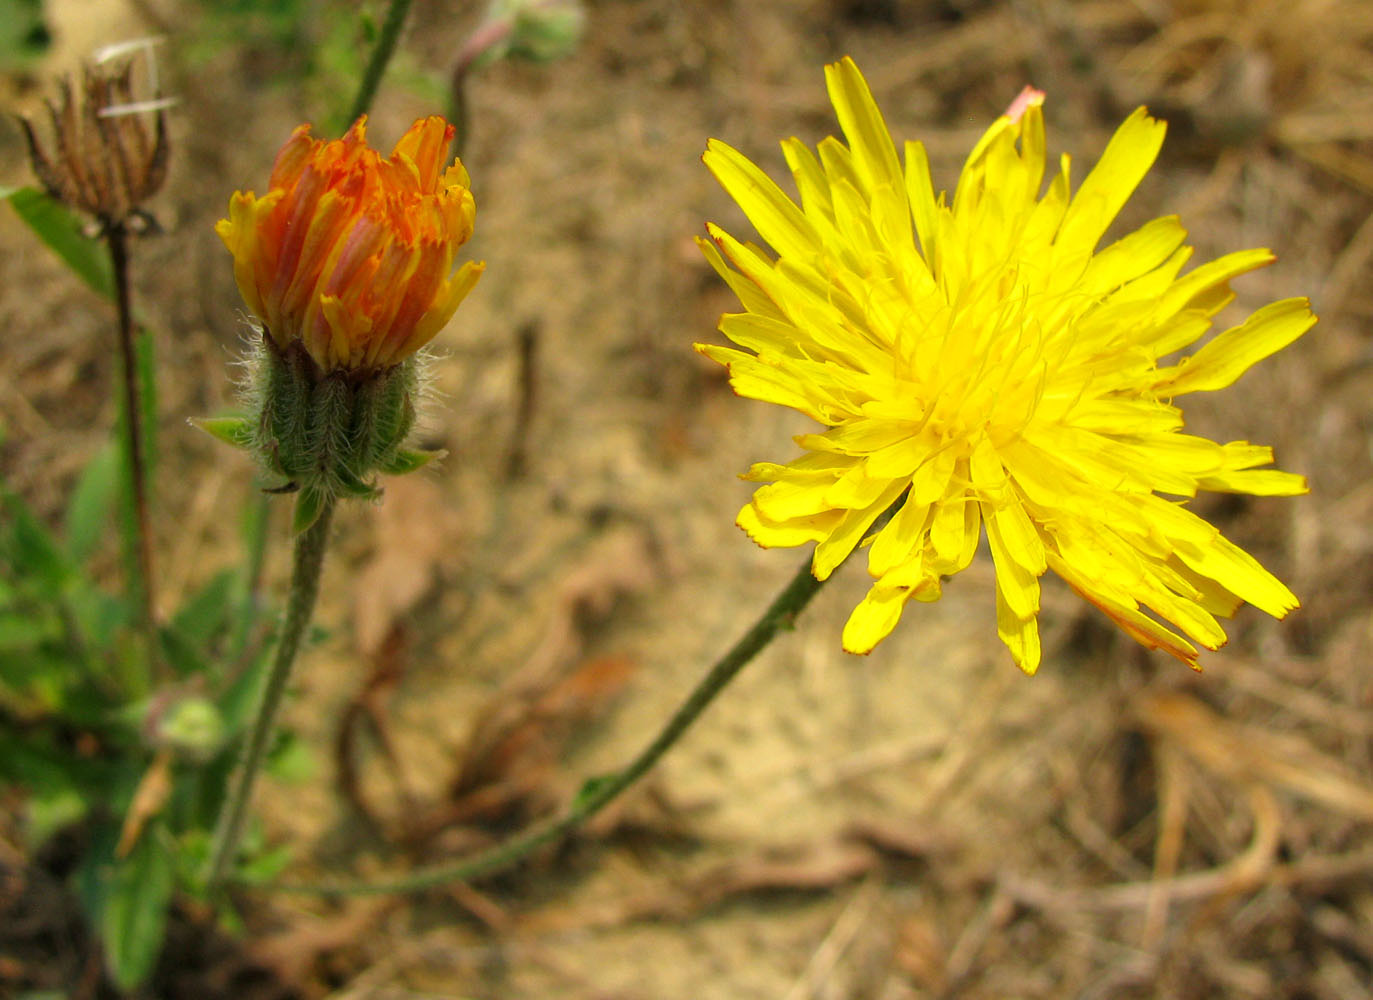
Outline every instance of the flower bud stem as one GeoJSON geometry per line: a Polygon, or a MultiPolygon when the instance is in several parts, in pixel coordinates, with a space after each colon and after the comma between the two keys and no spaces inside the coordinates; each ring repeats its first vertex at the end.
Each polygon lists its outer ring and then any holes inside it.
{"type": "Polygon", "coordinates": [[[764,649],[779,632],[787,630],[824,584],[813,576],[809,557],[752,627],[722,657],[718,659],[658,733],[625,768],[610,775],[589,782],[562,816],[514,837],[490,849],[454,863],[421,870],[403,878],[366,883],[272,884],[267,889],[328,895],[360,895],[413,892],[448,883],[466,881],[512,867],[541,846],[556,841],[583,824],[641,778],[668,751],[748,662],[764,649]]]}
{"type": "Polygon", "coordinates": [[[140,398],[138,361],[135,349],[128,264],[128,233],[121,222],[109,222],[104,233],[111,260],[118,319],[122,383],[122,429],[125,435],[126,477],[129,486],[133,520],[133,538],[127,541],[132,551],[129,561],[129,589],[139,608],[147,648],[148,670],[155,675],[161,662],[153,597],[152,547],[147,495],[148,477],[143,426],[143,403],[140,398]]]}
{"type": "Polygon", "coordinates": [[[345,127],[367,112],[370,107],[385,71],[394,51],[412,0],[392,0],[376,44],[365,70],[345,127]]]}
{"type": "Polygon", "coordinates": [[[234,776],[229,794],[221,808],[212,845],[206,883],[206,891],[212,891],[223,883],[234,857],[255,779],[265,758],[279,708],[303,636],[313,616],[334,503],[332,499],[326,499],[318,517],[311,526],[296,538],[288,603],[275,655],[262,692],[238,769],[234,776]]]}

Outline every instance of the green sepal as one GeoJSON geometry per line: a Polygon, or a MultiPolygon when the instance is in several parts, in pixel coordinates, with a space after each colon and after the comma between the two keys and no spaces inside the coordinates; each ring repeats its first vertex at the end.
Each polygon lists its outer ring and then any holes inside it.
{"type": "Polygon", "coordinates": [[[373,483],[368,483],[356,475],[348,467],[340,466],[333,470],[333,486],[339,496],[367,499],[374,499],[380,496],[381,490],[373,483]]]}
{"type": "Polygon", "coordinates": [[[385,464],[381,467],[381,471],[392,476],[403,475],[413,472],[447,455],[447,451],[443,449],[428,450],[424,449],[401,449],[385,464]]]}
{"type": "Polygon", "coordinates": [[[298,535],[309,529],[319,518],[327,501],[327,493],[316,484],[307,484],[302,487],[297,496],[293,514],[292,533],[298,535]]]}
{"type": "Polygon", "coordinates": [[[254,447],[255,439],[253,422],[246,417],[226,416],[224,417],[193,417],[188,419],[189,424],[219,440],[238,449],[251,451],[254,447]]]}

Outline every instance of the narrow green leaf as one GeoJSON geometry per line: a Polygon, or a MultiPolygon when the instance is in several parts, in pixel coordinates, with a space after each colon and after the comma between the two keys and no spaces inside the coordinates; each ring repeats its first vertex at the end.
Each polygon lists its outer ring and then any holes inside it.
{"type": "Polygon", "coordinates": [[[119,464],[118,448],[111,442],[101,449],[85,467],[70,498],[66,512],[64,530],[67,553],[74,563],[84,562],[95,550],[101,539],[108,531],[118,484],[119,464]]]}
{"type": "Polygon", "coordinates": [[[32,513],[22,499],[8,490],[0,490],[0,511],[4,516],[0,521],[0,548],[4,549],[16,574],[32,584],[38,585],[47,596],[55,598],[60,595],[72,572],[71,567],[53,536],[32,513]]]}
{"type": "Polygon", "coordinates": [[[164,659],[182,677],[196,677],[205,676],[209,671],[208,663],[202,652],[202,648],[191,642],[179,631],[170,627],[163,627],[158,630],[159,648],[164,659]]]}
{"type": "Polygon", "coordinates": [[[151,972],[162,949],[167,912],[174,888],[174,848],[161,821],[153,820],[143,831],[128,857],[115,861],[109,874],[108,891],[101,914],[100,927],[108,970],[119,989],[131,990],[143,982],[151,972]]]}
{"type": "Polygon", "coordinates": [[[252,423],[247,417],[225,416],[223,417],[189,418],[188,422],[198,429],[233,447],[249,451],[253,445],[252,423]]]}
{"type": "Polygon", "coordinates": [[[274,650],[271,643],[266,643],[248,666],[234,677],[226,688],[216,697],[216,703],[225,721],[226,730],[232,737],[246,730],[258,706],[265,677],[274,650]]]}
{"type": "Polygon", "coordinates": [[[117,633],[135,619],[133,607],[121,597],[109,593],[82,577],[77,577],[69,588],[67,603],[80,634],[93,650],[104,652],[114,641],[117,633]]]}
{"type": "Polygon", "coordinates": [[[400,449],[389,462],[382,466],[382,471],[389,475],[404,475],[422,468],[435,460],[446,456],[446,450],[440,449],[436,450],[400,449]]]}
{"type": "Polygon", "coordinates": [[[24,187],[0,193],[32,231],[80,278],[97,293],[110,300],[115,295],[111,264],[101,244],[84,235],[85,222],[80,217],[43,192],[31,187],[24,187]]]}
{"type": "Polygon", "coordinates": [[[208,647],[212,641],[226,629],[235,610],[233,592],[237,577],[235,569],[227,569],[218,573],[184,602],[171,621],[171,627],[183,639],[200,648],[208,647]]]}

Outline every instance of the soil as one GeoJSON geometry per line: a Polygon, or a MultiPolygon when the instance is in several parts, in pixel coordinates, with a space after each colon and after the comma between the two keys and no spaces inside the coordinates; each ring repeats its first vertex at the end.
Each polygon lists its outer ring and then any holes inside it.
{"type": "MultiPolygon", "coordinates": [[[[1059,582],[1045,579],[1043,669],[1024,678],[996,639],[992,565],[985,553],[866,659],[841,653],[838,633],[868,581],[856,559],[724,695],[640,787],[572,839],[499,878],[407,896],[343,901],[254,892],[241,896],[244,931],[174,937],[167,957],[157,996],[205,996],[233,970],[252,969],[263,995],[345,998],[638,998],[1361,997],[1373,995],[1373,784],[1369,677],[1373,284],[1373,17],[1362,0],[1031,0],[600,1],[588,4],[586,38],[570,57],[545,65],[500,63],[471,77],[465,154],[479,211],[469,252],[489,269],[437,344],[424,443],[450,452],[437,470],[388,484],[383,503],[341,512],[317,620],[330,634],[303,658],[286,720],[315,760],[307,778],[265,784],[258,799],[269,840],[294,847],[291,878],[380,877],[465,853],[561,808],[586,779],[624,763],[797,568],[803,553],[755,548],[732,522],[750,487],[734,477],[752,462],[791,456],[804,417],[733,396],[717,368],[691,351],[736,304],[692,243],[709,219],[742,236],[749,225],[699,162],[707,137],[721,137],[782,178],[781,137],[816,141],[836,130],[821,66],[847,53],[863,68],[894,135],[926,142],[938,187],[951,188],[975,138],[1028,81],[1047,91],[1050,153],[1071,148],[1078,179],[1137,103],[1170,120],[1169,141],[1117,228],[1177,211],[1202,261],[1242,247],[1272,246],[1280,261],[1238,282],[1228,322],[1282,296],[1311,295],[1321,325],[1226,392],[1188,402],[1195,433],[1273,444],[1282,467],[1308,475],[1312,494],[1298,499],[1203,497],[1194,506],[1296,589],[1305,607],[1281,623],[1245,608],[1201,675],[1133,645],[1059,582]]],[[[162,61],[178,96],[171,181],[153,207],[165,234],[139,242],[134,263],[139,304],[160,336],[159,607],[237,559],[237,514],[254,495],[250,468],[184,423],[233,404],[232,365],[246,330],[227,255],[211,230],[235,188],[262,187],[276,150],[294,125],[336,111],[339,101],[279,51],[239,42],[198,3],[49,2],[56,47],[41,65],[5,79],[14,107],[33,109],[48,79],[98,44],[151,31],[167,34],[162,61]]],[[[0,210],[1,468],[30,504],[52,514],[111,423],[111,316],[0,210]]],[[[383,149],[442,96],[416,80],[449,66],[483,6],[416,0],[397,67],[372,109],[371,139],[383,149]]],[[[80,982],[85,939],[79,930],[48,937],[53,990],[80,982]]],[[[18,129],[0,126],[0,184],[27,182],[18,129]]],[[[301,2],[304,38],[322,42],[336,8],[301,2]]],[[[279,589],[288,568],[284,542],[269,557],[269,583],[279,589]]]]}

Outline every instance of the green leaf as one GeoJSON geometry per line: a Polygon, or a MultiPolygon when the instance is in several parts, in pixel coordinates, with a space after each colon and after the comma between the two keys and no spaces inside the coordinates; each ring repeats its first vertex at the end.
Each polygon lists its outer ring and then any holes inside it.
{"type": "Polygon", "coordinates": [[[222,416],[224,417],[189,418],[188,422],[198,429],[233,447],[245,450],[251,450],[254,442],[252,423],[248,418],[236,416],[222,416]]]}
{"type": "Polygon", "coordinates": [[[301,784],[311,779],[317,771],[317,763],[314,756],[306,742],[293,732],[283,731],[278,736],[268,755],[266,766],[273,777],[285,783],[301,784]]]}
{"type": "Polygon", "coordinates": [[[53,745],[46,737],[29,734],[22,737],[0,733],[0,781],[20,788],[28,796],[23,808],[25,844],[32,849],[38,848],[55,832],[85,815],[91,805],[87,796],[100,787],[106,768],[88,761],[84,761],[53,745]]]}
{"type": "Polygon", "coordinates": [[[101,244],[84,235],[85,224],[82,218],[39,190],[29,187],[0,191],[0,198],[7,200],[21,219],[79,277],[94,291],[108,299],[114,298],[114,283],[110,261],[101,244]]]}
{"type": "Polygon", "coordinates": [[[612,773],[610,774],[593,776],[585,780],[574,798],[572,808],[577,809],[601,793],[604,788],[616,780],[620,775],[612,773]]]}
{"type": "Polygon", "coordinates": [[[152,971],[162,948],[168,907],[174,888],[175,857],[173,844],[162,822],[154,819],[143,831],[128,857],[114,861],[108,874],[107,891],[99,923],[108,970],[115,984],[122,990],[131,990],[143,982],[152,971]]]}
{"type": "Polygon", "coordinates": [[[231,683],[216,697],[216,702],[224,718],[227,732],[232,736],[246,730],[257,708],[268,665],[274,652],[273,644],[266,643],[248,667],[233,677],[231,683]]]}
{"type": "Polygon", "coordinates": [[[323,510],[325,502],[325,496],[324,491],[313,485],[306,485],[300,489],[294,506],[293,515],[292,533],[296,535],[301,534],[313,525],[318,519],[323,510]]]}
{"type": "Polygon", "coordinates": [[[67,602],[80,635],[93,650],[104,652],[114,643],[116,634],[135,619],[134,608],[125,600],[110,594],[79,576],[69,590],[67,602]]]}
{"type": "Polygon", "coordinates": [[[444,449],[435,450],[401,449],[391,460],[382,466],[382,471],[389,475],[403,475],[418,470],[433,461],[445,457],[447,453],[444,449]]]}
{"type": "Polygon", "coordinates": [[[180,677],[198,677],[208,675],[209,665],[200,647],[190,641],[179,631],[171,627],[163,627],[158,630],[159,650],[166,661],[180,677]]]}
{"type": "MultiPolygon", "coordinates": [[[[51,45],[51,35],[43,17],[43,6],[41,0],[12,0],[6,6],[6,16],[0,20],[0,65],[4,66],[7,73],[14,73],[20,69],[28,70],[51,45]]],[[[32,1000],[40,995],[32,993],[27,995],[32,1000]]]]}
{"type": "Polygon", "coordinates": [[[41,588],[41,592],[50,597],[58,597],[74,571],[50,532],[38,520],[16,494],[0,489],[0,510],[5,516],[0,526],[0,550],[4,551],[17,575],[41,588]]]}
{"type": "Polygon", "coordinates": [[[293,853],[288,845],[281,845],[277,847],[256,852],[239,863],[235,870],[235,880],[251,885],[266,885],[278,878],[290,864],[293,859],[293,853]]]}
{"type": "Polygon", "coordinates": [[[119,466],[119,451],[112,441],[101,449],[85,467],[70,498],[66,512],[64,530],[67,552],[72,561],[78,563],[85,561],[94,551],[109,527],[118,484],[119,466]]]}
{"type": "Polygon", "coordinates": [[[184,602],[171,621],[171,626],[185,639],[203,648],[227,627],[234,611],[232,598],[237,576],[236,569],[225,569],[211,577],[209,581],[184,602]]]}
{"type": "Polygon", "coordinates": [[[54,619],[43,615],[9,613],[0,613],[0,652],[27,650],[59,637],[62,633],[60,623],[54,619]]]}

